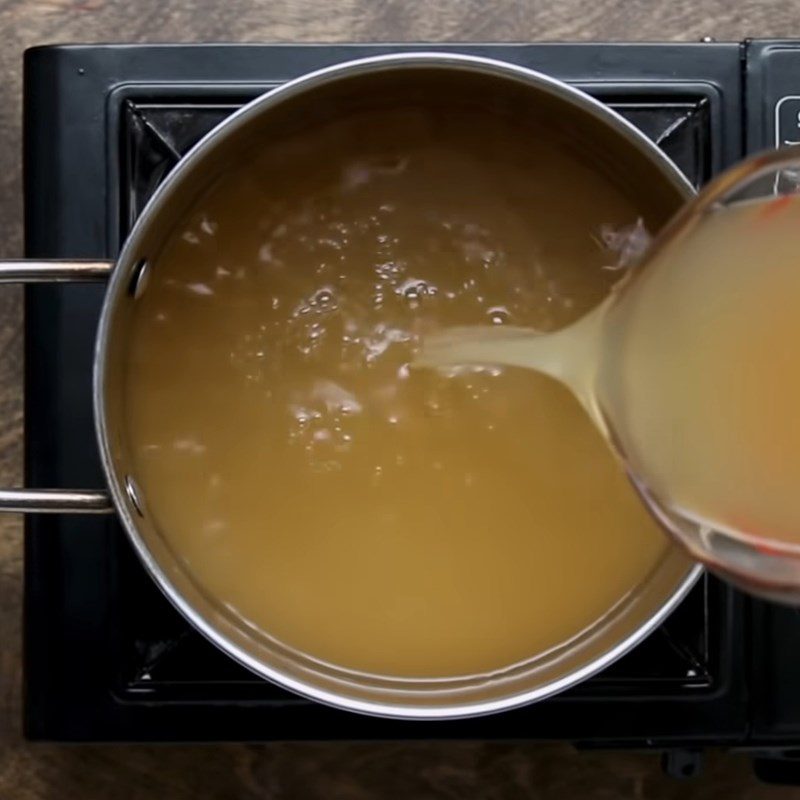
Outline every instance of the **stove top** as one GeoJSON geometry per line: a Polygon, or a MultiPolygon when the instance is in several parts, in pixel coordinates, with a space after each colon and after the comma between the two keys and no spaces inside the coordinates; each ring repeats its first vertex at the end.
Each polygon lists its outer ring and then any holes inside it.
{"type": "MultiPolygon", "coordinates": [[[[30,738],[57,740],[240,740],[356,738],[560,738],[595,746],[686,747],[712,743],[781,749],[800,744],[800,689],[792,686],[800,661],[800,615],[747,600],[713,578],[705,576],[666,623],[636,649],[602,673],[565,694],[530,707],[486,718],[431,724],[372,719],[322,707],[257,678],[222,654],[184,621],[148,579],[115,519],[44,516],[27,520],[25,561],[26,731],[30,738]]],[[[38,48],[25,53],[25,110],[26,252],[31,257],[113,258],[149,196],[189,147],[243,103],[290,78],[327,64],[371,54],[430,47],[339,45],[129,45],[38,48]]],[[[748,151],[800,138],[800,42],[761,42],[744,44],[628,45],[582,44],[435,46],[523,64],[567,80],[613,107],[654,140],[697,186],[748,151]]],[[[103,480],[93,433],[90,383],[93,340],[103,294],[102,286],[46,285],[26,287],[26,478],[30,486],[101,486],[103,480]]]]}

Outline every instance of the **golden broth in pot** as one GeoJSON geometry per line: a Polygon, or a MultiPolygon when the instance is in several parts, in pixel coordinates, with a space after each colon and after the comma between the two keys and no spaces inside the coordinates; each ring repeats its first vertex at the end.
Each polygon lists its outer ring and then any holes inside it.
{"type": "Polygon", "coordinates": [[[224,175],[199,197],[180,230],[151,261],[147,287],[136,302],[126,376],[126,419],[136,481],[147,511],[199,584],[248,624],[310,656],[353,670],[400,677],[447,677],[496,671],[558,647],[593,625],[648,576],[668,546],[597,431],[567,390],[546,377],[522,370],[458,370],[444,374],[408,370],[421,333],[443,326],[491,322],[553,330],[574,320],[603,299],[619,276],[603,230],[629,227],[648,215],[566,138],[502,112],[420,102],[393,109],[353,111],[249,152],[241,168],[224,175]]]}

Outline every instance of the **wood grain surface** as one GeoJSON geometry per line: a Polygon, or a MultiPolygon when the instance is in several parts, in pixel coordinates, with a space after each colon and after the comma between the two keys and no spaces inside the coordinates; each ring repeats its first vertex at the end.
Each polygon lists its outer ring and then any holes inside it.
{"type": "MultiPolygon", "coordinates": [[[[567,746],[526,744],[278,744],[262,746],[62,746],[25,744],[20,733],[21,665],[20,661],[22,556],[20,521],[0,516],[0,800],[225,798],[388,798],[638,798],[800,798],[800,790],[757,785],[743,756],[711,753],[703,776],[685,783],[662,777],[656,757],[644,754],[578,754],[567,746]]],[[[751,36],[800,37],[800,2],[794,0],[495,0],[117,0],[0,0],[0,66],[0,258],[22,255],[21,148],[21,70],[23,49],[43,43],[118,41],[388,41],[697,40],[708,34],[720,40],[738,40],[751,36]]],[[[21,479],[22,426],[21,295],[16,288],[0,289],[0,483],[13,484],[21,479]]]]}

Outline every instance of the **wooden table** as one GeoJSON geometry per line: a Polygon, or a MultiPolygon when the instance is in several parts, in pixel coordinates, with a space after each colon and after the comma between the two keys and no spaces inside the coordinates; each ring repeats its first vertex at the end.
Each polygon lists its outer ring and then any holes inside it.
{"type": "MultiPolygon", "coordinates": [[[[662,777],[655,756],[630,754],[577,754],[567,746],[523,744],[276,744],[265,746],[135,746],[65,747],[25,744],[20,734],[22,553],[20,520],[0,516],[0,800],[186,798],[399,798],[671,798],[800,798],[800,790],[768,788],[754,783],[745,758],[713,753],[703,777],[685,784],[662,777]]],[[[577,0],[197,0],[0,0],[2,82],[0,93],[0,257],[20,257],[22,250],[21,153],[21,73],[23,48],[41,43],[107,41],[388,41],[697,40],[708,34],[720,40],[738,40],[751,36],[800,37],[800,3],[792,0],[577,0]]],[[[0,483],[13,484],[20,481],[22,443],[22,337],[20,291],[12,287],[0,290],[0,483]]]]}

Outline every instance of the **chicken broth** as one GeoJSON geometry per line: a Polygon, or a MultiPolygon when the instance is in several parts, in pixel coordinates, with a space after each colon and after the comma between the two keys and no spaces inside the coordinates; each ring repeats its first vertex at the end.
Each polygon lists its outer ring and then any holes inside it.
{"type": "Polygon", "coordinates": [[[668,547],[600,436],[566,388],[532,371],[506,369],[408,370],[423,333],[441,327],[489,322],[552,330],[570,323],[603,299],[617,278],[605,226],[628,227],[644,213],[608,178],[577,154],[576,146],[544,129],[525,129],[507,114],[411,103],[398,110],[355,111],[261,146],[199,196],[179,230],[151,260],[147,286],[135,303],[126,374],[126,432],[143,507],[199,584],[242,622],[315,658],[358,671],[405,677],[456,676],[494,671],[548,652],[589,628],[646,578],[668,547]]]}

